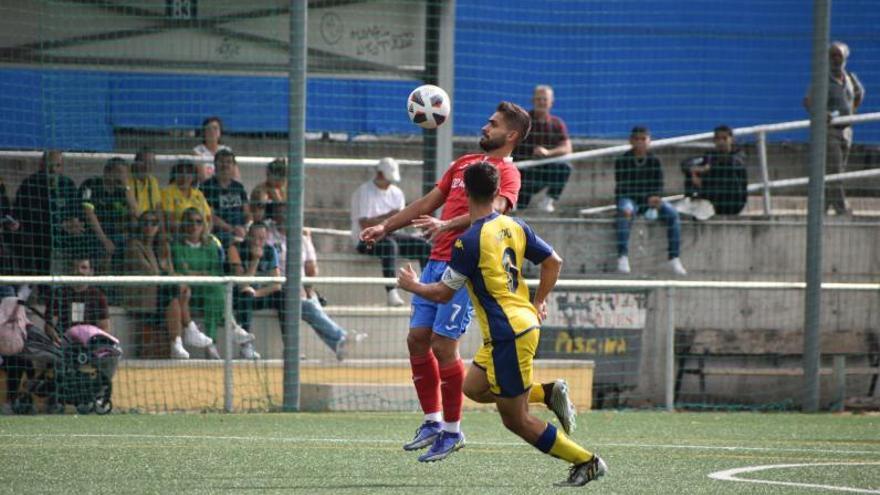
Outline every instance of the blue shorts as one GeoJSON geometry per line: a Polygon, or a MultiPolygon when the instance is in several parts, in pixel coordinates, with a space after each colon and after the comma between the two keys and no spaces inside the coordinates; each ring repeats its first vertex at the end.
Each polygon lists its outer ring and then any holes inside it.
{"type": "MultiPolygon", "coordinates": [[[[416,295],[413,296],[410,324],[410,328],[431,328],[433,332],[455,340],[459,339],[465,332],[473,315],[473,309],[466,286],[458,290],[450,301],[444,304],[435,303],[416,295]]],[[[420,282],[427,284],[439,282],[448,264],[443,261],[429,260],[421,275],[420,282]]]]}

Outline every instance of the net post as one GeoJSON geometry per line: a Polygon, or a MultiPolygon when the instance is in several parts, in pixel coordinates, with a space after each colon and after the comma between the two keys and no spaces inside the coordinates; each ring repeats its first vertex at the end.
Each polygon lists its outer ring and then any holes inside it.
{"type": "Polygon", "coordinates": [[[233,354],[233,334],[232,330],[233,324],[233,296],[234,284],[228,281],[225,285],[225,294],[223,335],[225,343],[224,358],[224,410],[227,412],[233,412],[233,364],[232,360],[233,354]]]}
{"type": "MultiPolygon", "coordinates": [[[[454,88],[454,44],[456,0],[427,0],[426,8],[425,70],[422,77],[425,83],[437,85],[445,89],[453,102],[455,101],[454,88]]],[[[424,143],[423,150],[422,191],[425,195],[432,190],[436,182],[443,174],[447,165],[452,162],[453,111],[445,125],[433,130],[422,131],[424,143]]]]}
{"type": "Polygon", "coordinates": [[[757,146],[763,186],[763,204],[764,214],[768,216],[772,214],[769,179],[766,132],[760,130],[757,134],[757,146]]]}
{"type": "Polygon", "coordinates": [[[675,290],[672,286],[665,289],[666,305],[666,317],[665,354],[664,387],[665,387],[665,409],[670,412],[674,410],[674,406],[675,398],[674,394],[675,378],[675,290]]]}
{"type": "Polygon", "coordinates": [[[283,402],[282,407],[284,411],[298,411],[300,406],[299,341],[299,325],[301,313],[300,291],[301,287],[303,210],[303,178],[305,154],[305,121],[307,54],[307,16],[308,2],[290,0],[290,27],[288,127],[288,183],[286,232],[288,251],[285,269],[286,280],[283,285],[285,297],[282,324],[283,358],[283,402]]]}
{"type": "Polygon", "coordinates": [[[814,0],[814,19],[811,102],[810,151],[810,167],[809,174],[806,259],[806,290],[805,294],[803,367],[804,373],[802,408],[803,412],[816,412],[819,407],[819,379],[821,304],[822,260],[822,232],[823,228],[825,171],[826,167],[828,74],[829,66],[828,54],[830,14],[830,0],[814,0]]]}

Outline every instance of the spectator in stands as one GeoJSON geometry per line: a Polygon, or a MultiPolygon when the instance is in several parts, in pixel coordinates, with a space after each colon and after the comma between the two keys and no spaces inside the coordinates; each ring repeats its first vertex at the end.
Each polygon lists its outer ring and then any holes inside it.
{"type": "MultiPolygon", "coordinates": [[[[423,269],[426,264],[431,250],[431,245],[420,236],[398,232],[393,233],[375,243],[369,245],[359,239],[359,233],[364,229],[378,224],[405,208],[405,199],[403,191],[395,184],[401,180],[398,163],[392,158],[387,157],[380,159],[374,178],[360,185],[353,194],[351,200],[351,230],[355,248],[359,253],[375,256],[381,259],[383,277],[396,278],[396,258],[408,258],[417,260],[423,269]]],[[[385,287],[387,292],[387,305],[392,306],[401,306],[405,304],[395,285],[390,285],[385,287]]]]}
{"type": "Polygon", "coordinates": [[[127,183],[131,189],[135,199],[136,207],[132,212],[133,218],[138,218],[147,211],[162,211],[162,191],[157,178],[154,174],[156,162],[156,156],[154,151],[147,147],[143,147],[138,150],[131,166],[131,173],[127,183]]]}
{"type": "MultiPolygon", "coordinates": [[[[197,209],[205,222],[211,223],[212,212],[202,192],[195,188],[196,172],[195,164],[188,160],[180,160],[172,167],[169,185],[162,192],[162,208],[165,215],[165,230],[172,236],[188,233],[180,228],[180,223],[186,210],[190,208],[197,209]]],[[[210,232],[210,228],[206,232],[210,232]]]]}
{"type": "Polygon", "coordinates": [[[158,214],[160,218],[158,238],[158,247],[161,251],[160,261],[162,270],[166,272],[170,271],[170,266],[166,263],[170,262],[170,246],[163,213],[162,190],[158,179],[154,174],[156,162],[156,154],[150,147],[142,147],[137,152],[131,167],[131,174],[128,185],[130,186],[135,197],[136,207],[132,213],[135,220],[148,211],[152,211],[158,214]]]}
{"type": "MultiPolygon", "coordinates": [[[[235,273],[243,275],[251,273],[268,276],[283,276],[285,272],[286,239],[282,216],[276,216],[275,220],[262,221],[265,208],[265,191],[255,191],[252,195],[252,201],[254,220],[245,242],[233,245],[230,251],[230,261],[235,273]],[[254,260],[257,252],[262,253],[258,260],[254,260]]],[[[318,296],[312,287],[304,286],[300,294],[301,304],[301,316],[313,329],[321,340],[335,353],[338,360],[344,360],[348,352],[348,339],[353,337],[356,344],[368,336],[361,332],[348,332],[331,319],[323,309],[318,296]]],[[[280,285],[275,289],[274,284],[270,287],[255,289],[251,286],[243,286],[236,292],[235,303],[237,318],[246,328],[250,328],[252,310],[270,308],[277,310],[281,320],[285,297],[280,285]]],[[[316,255],[309,231],[305,229],[302,235],[302,276],[318,276],[318,267],[316,255]]],[[[284,208],[279,206],[275,212],[283,212],[284,208]]]]}
{"type": "MultiPolygon", "coordinates": [[[[139,336],[137,353],[142,358],[159,358],[168,356],[160,344],[164,339],[160,338],[162,328],[167,326],[167,333],[173,342],[181,337],[181,329],[179,324],[171,324],[179,321],[180,307],[178,298],[188,298],[190,294],[182,294],[183,290],[179,286],[167,285],[145,286],[126,286],[124,304],[139,336]]],[[[138,218],[137,223],[126,243],[123,267],[123,273],[127,275],[139,275],[156,276],[165,274],[168,261],[160,261],[156,250],[161,219],[161,212],[157,210],[147,210],[138,218]]]]}
{"type": "MultiPolygon", "coordinates": [[[[16,257],[13,249],[14,245],[14,236],[18,232],[20,225],[12,208],[12,204],[7,193],[5,182],[0,176],[0,274],[11,275],[17,273],[17,268],[16,257]]],[[[0,286],[0,294],[5,293],[3,288],[6,286],[0,286]]]]}
{"type": "MultiPolygon", "coordinates": [[[[854,115],[864,99],[865,89],[855,74],[846,69],[846,63],[850,53],[848,45],[836,40],[829,46],[829,76],[827,109],[829,121],[838,116],[854,115]]],[[[826,152],[826,171],[832,173],[845,173],[853,136],[851,124],[828,125],[826,152]]],[[[837,215],[846,214],[850,211],[846,201],[844,183],[840,181],[836,183],[831,183],[826,187],[825,204],[826,212],[830,207],[837,215]]],[[[802,102],[809,113],[811,103],[810,96],[812,89],[810,89],[802,102]]]]}
{"type": "MultiPolygon", "coordinates": [[[[245,276],[280,276],[278,254],[274,247],[267,243],[268,231],[266,224],[257,222],[251,225],[243,242],[231,245],[229,251],[229,263],[234,274],[245,276]]],[[[252,314],[254,310],[272,308],[282,312],[284,304],[281,283],[276,282],[267,284],[245,284],[239,287],[234,294],[234,305],[236,318],[248,332],[252,327],[252,314]]],[[[241,352],[243,358],[260,358],[251,345],[249,350],[243,345],[241,352]]]]}
{"type": "Polygon", "coordinates": [[[688,198],[708,200],[712,205],[715,213],[723,215],[736,215],[742,211],[747,201],[747,177],[744,161],[744,154],[736,148],[732,129],[724,124],[714,128],[714,141],[715,149],[698,158],[686,160],[682,163],[682,170],[685,176],[685,193],[688,198]]]}
{"type": "MultiPolygon", "coordinates": [[[[223,285],[199,285],[197,286],[183,286],[179,303],[180,313],[171,315],[169,325],[182,327],[183,340],[188,346],[206,349],[209,358],[219,359],[219,355],[213,343],[217,335],[217,329],[224,321],[225,296],[223,285]],[[192,317],[193,311],[202,315],[205,329],[204,334],[198,327],[192,317]],[[190,299],[185,296],[187,292],[192,295],[190,299]]],[[[199,208],[189,207],[184,210],[181,216],[182,235],[171,246],[172,262],[175,274],[182,275],[222,276],[223,250],[218,240],[209,233],[205,216],[199,208]]],[[[172,343],[172,357],[186,359],[188,354],[183,348],[181,340],[178,335],[172,343]]]]}
{"type": "Polygon", "coordinates": [[[244,238],[250,218],[247,193],[244,186],[238,181],[234,179],[237,167],[235,156],[230,150],[219,150],[214,158],[216,174],[201,185],[200,189],[211,208],[214,228],[214,232],[221,241],[222,245],[227,249],[233,239],[239,242],[244,238]]]}
{"type": "Polygon", "coordinates": [[[100,274],[108,274],[114,272],[111,260],[122,255],[124,248],[125,233],[133,212],[137,209],[137,201],[129,182],[129,165],[121,158],[115,157],[108,160],[104,167],[102,176],[89,178],[80,185],[79,193],[83,209],[83,214],[89,228],[99,243],[98,266],[100,274]]]}
{"type": "MultiPolygon", "coordinates": [[[[46,333],[58,341],[60,334],[76,324],[87,324],[99,327],[108,333],[112,333],[107,300],[102,290],[88,285],[80,284],[55,288],[51,293],[46,309],[46,333]]],[[[91,264],[91,260],[87,257],[73,258],[71,265],[73,275],[90,276],[94,274],[91,264]]]]}
{"type": "Polygon", "coordinates": [[[617,207],[617,229],[618,271],[622,273],[630,273],[628,250],[630,231],[635,215],[642,214],[648,219],[659,218],[667,224],[668,258],[668,265],[675,274],[683,276],[687,273],[680,260],[680,221],[678,211],[668,203],[662,200],[663,188],[663,174],[661,161],[650,151],[651,135],[647,127],[637,126],[632,128],[630,138],[631,149],[615,160],[615,200],[617,207]]]}
{"type": "MultiPolygon", "coordinates": [[[[563,120],[550,113],[554,100],[554,91],[549,85],[540,85],[534,88],[533,101],[533,109],[529,112],[531,119],[531,130],[514,151],[513,156],[515,161],[543,159],[568,155],[573,151],[567,128],[563,120]]],[[[537,207],[544,212],[553,212],[555,208],[554,203],[559,199],[572,171],[572,165],[561,160],[520,170],[522,184],[517,205],[517,209],[526,209],[532,196],[547,187],[546,196],[537,207]]]]}
{"type": "Polygon", "coordinates": [[[285,207],[281,205],[273,205],[274,218],[271,218],[266,214],[271,204],[269,200],[267,191],[260,189],[255,189],[251,194],[249,211],[251,212],[253,223],[264,223],[268,229],[268,237],[267,242],[276,249],[279,259],[279,268],[283,274],[286,266],[286,231],[284,223],[285,219],[285,207]]]}
{"type": "MultiPolygon", "coordinates": [[[[31,380],[35,375],[35,370],[33,364],[30,360],[18,355],[4,355],[0,357],[0,368],[6,373],[6,390],[5,401],[0,407],[0,415],[10,415],[16,413],[14,406],[20,390],[22,381],[26,373],[31,380]]],[[[0,285],[0,300],[9,297],[15,297],[16,293],[15,288],[11,286],[0,285]]],[[[2,274],[11,274],[11,272],[3,270],[2,274]]],[[[3,190],[2,184],[0,184],[0,191],[3,190]]]]}
{"type": "Polygon", "coordinates": [[[217,152],[221,150],[226,150],[231,151],[231,148],[221,143],[223,131],[223,124],[221,119],[216,116],[209,116],[202,123],[201,132],[202,142],[193,149],[193,153],[197,158],[198,175],[196,184],[199,184],[207,180],[214,175],[215,171],[214,162],[214,158],[217,152]]]}
{"type": "Polygon", "coordinates": [[[277,158],[268,164],[266,171],[266,180],[255,187],[254,191],[260,190],[266,192],[269,202],[269,210],[266,212],[267,216],[272,217],[273,213],[272,209],[277,205],[286,204],[287,198],[287,160],[284,158],[277,158]]]}
{"type": "Polygon", "coordinates": [[[69,252],[88,243],[80,242],[86,237],[85,225],[80,217],[81,209],[76,187],[73,180],[63,174],[64,159],[61,150],[49,150],[43,154],[38,171],[25,179],[18,188],[13,208],[16,218],[20,224],[18,239],[15,244],[20,271],[25,275],[45,275],[50,273],[53,261],[62,262],[62,252],[69,252]]]}

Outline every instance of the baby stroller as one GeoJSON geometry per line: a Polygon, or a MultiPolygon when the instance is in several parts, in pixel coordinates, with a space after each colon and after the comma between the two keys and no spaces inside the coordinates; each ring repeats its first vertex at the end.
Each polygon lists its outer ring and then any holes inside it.
{"type": "Polygon", "coordinates": [[[95,413],[101,415],[112,412],[112,383],[122,351],[117,339],[96,326],[84,324],[74,325],[65,332],[59,345],[37,326],[28,323],[26,340],[21,356],[31,360],[37,370],[36,378],[28,381],[27,394],[22,394],[14,407],[18,410],[32,409],[33,396],[49,398],[50,411],[62,412],[65,404],[73,404],[79,414],[95,413]]]}

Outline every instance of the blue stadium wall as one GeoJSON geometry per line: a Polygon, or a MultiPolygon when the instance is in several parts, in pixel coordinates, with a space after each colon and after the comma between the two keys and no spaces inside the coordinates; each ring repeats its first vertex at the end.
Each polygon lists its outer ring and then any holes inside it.
{"type": "MultiPolygon", "coordinates": [[[[507,99],[528,106],[534,84],[552,84],[556,90],[556,113],[565,119],[573,136],[620,139],[636,123],[650,126],[658,137],[706,131],[720,123],[738,126],[806,118],[801,103],[809,78],[812,22],[811,3],[805,0],[746,0],[725,3],[714,0],[654,1],[647,12],[642,1],[548,2],[546,8],[527,0],[457,1],[454,119],[456,135],[476,135],[498,100],[507,99]]],[[[110,151],[114,146],[113,128],[147,129],[196,128],[207,115],[220,115],[230,132],[285,132],[287,84],[283,78],[142,73],[29,68],[0,69],[0,148],[17,149],[56,147],[72,150],[110,151]]],[[[307,130],[350,134],[410,134],[416,131],[406,118],[404,101],[414,82],[311,77],[307,89],[307,130]]],[[[873,0],[836,1],[832,14],[832,38],[846,40],[853,50],[849,68],[857,72],[869,91],[861,112],[880,111],[880,97],[872,98],[880,84],[880,11],[873,0]]],[[[863,125],[856,136],[860,142],[880,142],[880,124],[863,125]]],[[[803,139],[807,133],[794,133],[774,138],[803,139]]]]}

